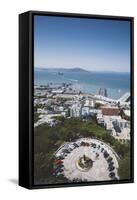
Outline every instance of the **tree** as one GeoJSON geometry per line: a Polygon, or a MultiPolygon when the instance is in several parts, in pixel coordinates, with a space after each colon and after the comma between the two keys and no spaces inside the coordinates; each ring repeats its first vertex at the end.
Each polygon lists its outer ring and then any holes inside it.
{"type": "Polygon", "coordinates": [[[128,152],[124,157],[124,158],[120,160],[119,165],[118,174],[119,172],[120,179],[129,179],[130,177],[130,170],[131,172],[130,167],[130,155],[128,152]]]}

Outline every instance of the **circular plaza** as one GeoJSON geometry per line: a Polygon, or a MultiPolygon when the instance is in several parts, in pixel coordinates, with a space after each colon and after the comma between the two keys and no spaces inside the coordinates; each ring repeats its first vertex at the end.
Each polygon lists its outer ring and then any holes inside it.
{"type": "Polygon", "coordinates": [[[69,142],[62,145],[57,151],[55,155],[54,174],[57,176],[62,175],[71,181],[99,181],[114,180],[118,180],[119,178],[117,170],[118,168],[118,156],[116,153],[110,146],[103,142],[99,140],[90,138],[82,138],[80,139],[79,139],[74,142],[69,142]]]}

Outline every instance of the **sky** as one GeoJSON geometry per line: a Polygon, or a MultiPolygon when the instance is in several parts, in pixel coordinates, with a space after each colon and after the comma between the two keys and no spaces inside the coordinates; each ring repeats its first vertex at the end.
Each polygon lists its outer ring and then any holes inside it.
{"type": "Polygon", "coordinates": [[[36,15],[34,18],[34,67],[43,68],[82,68],[86,70],[93,71],[103,71],[126,72],[130,72],[130,22],[128,21],[96,19],[78,18],[47,16],[40,16],[36,15]]]}

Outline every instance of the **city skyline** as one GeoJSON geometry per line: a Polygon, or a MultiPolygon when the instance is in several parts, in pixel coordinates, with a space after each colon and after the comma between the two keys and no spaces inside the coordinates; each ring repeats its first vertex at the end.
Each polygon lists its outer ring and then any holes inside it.
{"type": "Polygon", "coordinates": [[[93,19],[71,18],[64,17],[42,16],[35,16],[34,19],[34,67],[41,68],[80,68],[91,71],[130,72],[130,22],[128,21],[113,20],[93,19]]]}

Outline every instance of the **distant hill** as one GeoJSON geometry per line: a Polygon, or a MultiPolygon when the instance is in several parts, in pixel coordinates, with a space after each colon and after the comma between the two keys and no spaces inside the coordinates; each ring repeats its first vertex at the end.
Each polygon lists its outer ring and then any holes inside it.
{"type": "Polygon", "coordinates": [[[70,70],[68,71],[77,72],[89,72],[87,70],[80,68],[72,68],[67,70],[70,70]]]}
{"type": "Polygon", "coordinates": [[[35,70],[46,70],[52,72],[88,72],[88,71],[81,68],[35,68],[35,70]]]}
{"type": "Polygon", "coordinates": [[[103,71],[99,70],[101,71],[89,70],[89,71],[79,67],[71,68],[41,68],[35,67],[36,72],[38,70],[42,70],[40,71],[44,70],[45,72],[45,70],[50,72],[54,72],[58,73],[59,72],[63,73],[68,72],[84,72],[93,73],[110,74],[114,73],[112,74],[130,74],[130,72],[123,72],[109,71],[103,71]]]}

